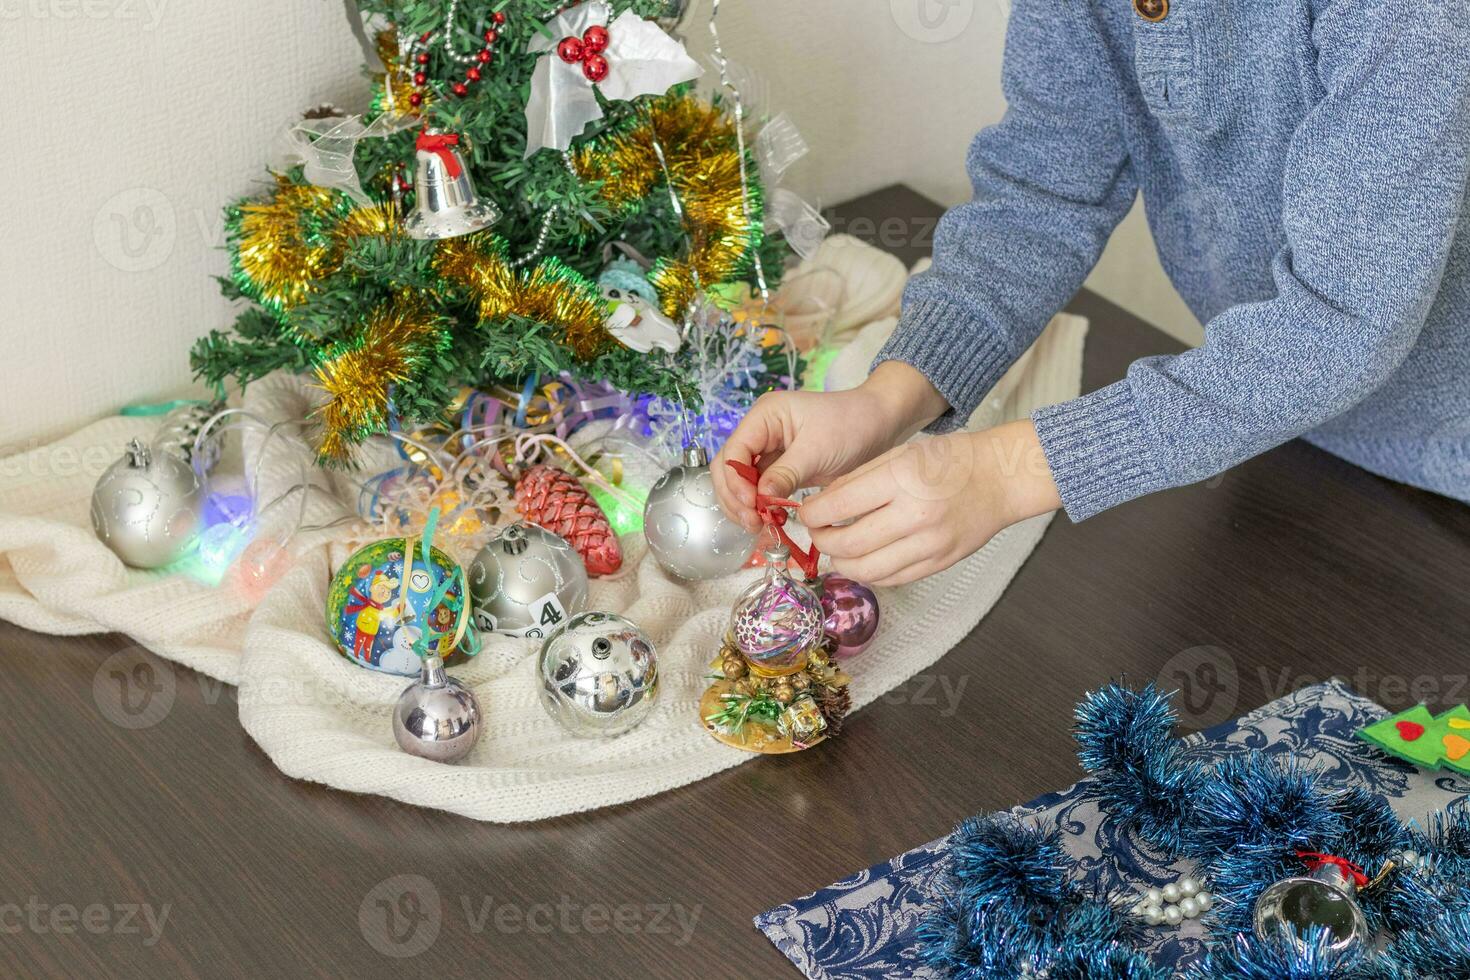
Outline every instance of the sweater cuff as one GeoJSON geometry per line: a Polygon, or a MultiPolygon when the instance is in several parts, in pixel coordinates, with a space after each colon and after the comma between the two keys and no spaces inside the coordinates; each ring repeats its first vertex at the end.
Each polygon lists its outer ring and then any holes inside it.
{"type": "Polygon", "coordinates": [[[1076,523],[1114,506],[1172,485],[1149,438],[1144,420],[1139,413],[1128,382],[1124,380],[1062,404],[1034,410],[1032,420],[1068,517],[1076,523]]]}
{"type": "Polygon", "coordinates": [[[907,305],[893,334],[880,350],[873,363],[873,368],[885,361],[897,361],[909,364],[921,372],[952,407],[924,430],[933,433],[949,432],[963,427],[983,399],[1005,373],[1013,359],[1003,338],[977,324],[961,309],[942,301],[924,301],[907,305]]]}

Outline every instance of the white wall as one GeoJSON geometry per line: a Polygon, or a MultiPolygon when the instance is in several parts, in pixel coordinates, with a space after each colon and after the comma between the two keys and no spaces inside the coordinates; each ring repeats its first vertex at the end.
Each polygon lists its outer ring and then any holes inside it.
{"type": "MultiPolygon", "coordinates": [[[[326,100],[357,109],[366,90],[359,74],[360,55],[336,0],[260,0],[239,4],[186,0],[0,0],[0,109],[7,179],[0,194],[0,335],[9,369],[0,422],[0,455],[31,440],[53,436],[129,402],[169,397],[189,387],[187,351],[195,336],[233,319],[211,277],[225,273],[220,207],[258,186],[280,130],[302,109],[326,100]]],[[[951,205],[969,196],[962,163],[972,133],[1000,117],[999,66],[1007,0],[723,0],[720,17],[726,53],[766,80],[772,105],[789,111],[814,148],[787,180],[816,203],[829,204],[899,180],[951,205]]],[[[1165,282],[1139,214],[1122,227],[1090,286],[1185,339],[1197,339],[1197,326],[1165,282]]],[[[707,0],[696,0],[686,29],[695,47],[707,47],[707,0]]]]}

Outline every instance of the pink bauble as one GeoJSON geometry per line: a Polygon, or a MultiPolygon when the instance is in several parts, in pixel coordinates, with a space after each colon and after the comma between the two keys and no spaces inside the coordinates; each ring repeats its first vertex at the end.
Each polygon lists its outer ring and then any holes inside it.
{"type": "Polygon", "coordinates": [[[826,634],[836,643],[836,653],[840,656],[851,656],[862,652],[869,646],[877,632],[880,617],[878,601],[872,590],[865,585],[834,573],[822,576],[821,600],[826,634]]]}

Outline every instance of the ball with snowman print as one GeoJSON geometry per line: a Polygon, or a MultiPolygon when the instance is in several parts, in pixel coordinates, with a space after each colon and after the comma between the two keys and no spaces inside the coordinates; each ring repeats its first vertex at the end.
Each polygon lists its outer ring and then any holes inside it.
{"type": "Polygon", "coordinates": [[[416,541],[412,558],[407,555],[407,542],[402,538],[390,538],[368,545],[352,555],[336,573],[329,588],[326,612],[327,627],[342,655],[368,669],[399,676],[418,677],[422,663],[414,645],[426,627],[441,637],[433,651],[450,663],[458,662],[454,639],[460,614],[466,600],[464,575],[455,561],[437,548],[430,549],[431,566],[426,564],[421,543],[416,541]],[[449,583],[439,602],[428,608],[440,584],[449,583]]]}

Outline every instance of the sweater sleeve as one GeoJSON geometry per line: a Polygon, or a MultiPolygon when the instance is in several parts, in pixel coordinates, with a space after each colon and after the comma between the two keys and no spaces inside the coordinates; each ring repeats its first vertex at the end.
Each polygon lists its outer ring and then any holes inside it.
{"type": "Polygon", "coordinates": [[[1054,0],[1016,0],[1007,35],[1002,81],[1008,107],[1002,120],[975,138],[966,163],[974,190],[973,200],[946,213],[935,231],[933,268],[914,278],[905,291],[901,321],[874,363],[897,359],[921,370],[952,408],[929,428],[945,432],[963,425],[980,401],[1075,292],[1096,263],[1110,234],[1137,196],[1121,130],[1122,97],[1118,69],[1107,48],[1092,3],[1058,3],[1054,0]]]}
{"type": "Polygon", "coordinates": [[[1461,0],[1422,0],[1410,14],[1377,0],[1336,0],[1312,24],[1319,84],[1315,103],[1292,137],[1283,178],[1283,245],[1273,260],[1274,297],[1230,308],[1207,324],[1204,344],[1184,354],[1143,359],[1130,366],[1126,379],[1066,404],[1034,412],[1033,420],[1069,516],[1076,521],[1153,490],[1200,481],[1309,430],[1356,405],[1386,381],[1413,347],[1437,295],[1464,206],[1470,133],[1470,23],[1461,0]]]}

